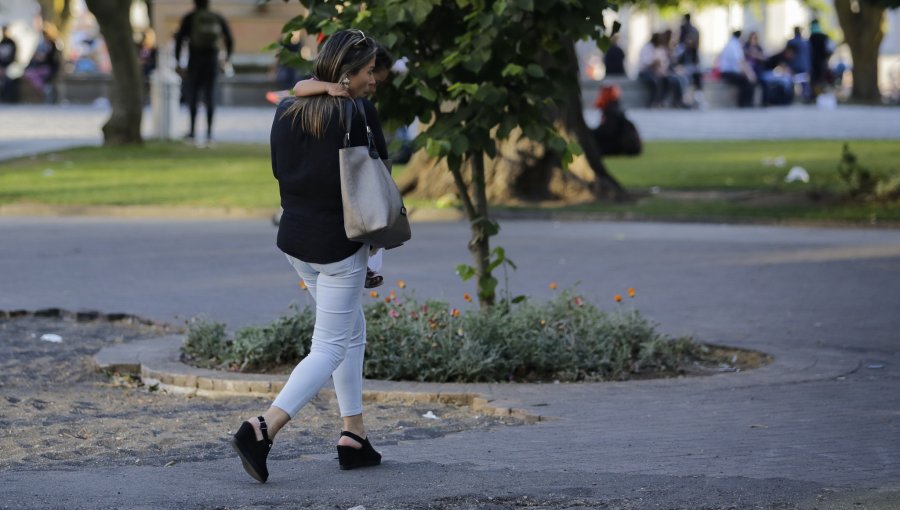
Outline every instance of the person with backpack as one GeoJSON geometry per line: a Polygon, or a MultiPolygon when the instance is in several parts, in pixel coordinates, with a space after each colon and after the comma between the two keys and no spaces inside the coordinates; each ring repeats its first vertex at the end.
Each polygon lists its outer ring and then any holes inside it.
{"type": "Polygon", "coordinates": [[[202,91],[207,115],[207,133],[206,144],[209,145],[213,142],[212,129],[215,105],[214,94],[219,65],[219,57],[220,45],[224,42],[226,53],[226,66],[230,61],[233,50],[233,39],[229,25],[223,17],[209,9],[209,0],[194,0],[195,10],[189,13],[182,19],[180,27],[175,37],[175,61],[180,62],[181,51],[184,41],[188,40],[189,56],[186,73],[179,65],[177,71],[187,83],[185,89],[190,112],[190,130],[184,139],[193,142],[195,138],[195,126],[199,95],[202,91]]]}

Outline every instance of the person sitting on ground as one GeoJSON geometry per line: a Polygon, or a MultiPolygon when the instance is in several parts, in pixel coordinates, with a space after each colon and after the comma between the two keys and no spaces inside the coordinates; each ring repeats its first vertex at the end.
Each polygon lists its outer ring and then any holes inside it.
{"type": "Polygon", "coordinates": [[[792,103],[794,98],[794,85],[789,66],[794,57],[794,51],[789,45],[780,52],[769,57],[763,62],[760,76],[760,80],[764,83],[764,105],[787,105],[792,103]]]}
{"type": "Polygon", "coordinates": [[[626,116],[621,106],[620,101],[621,92],[619,86],[606,86],[601,89],[594,104],[603,112],[600,125],[592,131],[604,156],[621,155],[639,155],[642,150],[642,142],[636,127],[626,116]]]}

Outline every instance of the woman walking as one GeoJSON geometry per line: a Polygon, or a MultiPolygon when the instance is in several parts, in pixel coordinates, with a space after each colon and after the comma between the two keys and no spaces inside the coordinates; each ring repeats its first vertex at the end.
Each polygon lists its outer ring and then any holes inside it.
{"type": "MultiPolygon", "coordinates": [[[[278,432],[332,377],[343,423],[337,447],[341,470],[380,464],[381,456],[368,441],[362,417],[362,375],[366,333],[361,297],[365,280],[369,246],[348,240],[344,229],[340,183],[339,154],[349,130],[350,146],[367,145],[366,125],[360,115],[354,115],[352,125],[345,127],[343,110],[351,107],[349,99],[327,95],[283,100],[277,109],[271,133],[271,154],[274,177],[278,180],[284,214],[279,225],[277,244],[306,285],[316,304],[316,319],[310,352],[294,369],[283,389],[263,415],[244,421],[232,441],[247,473],[260,482],[265,482],[268,476],[266,457],[278,432]]],[[[321,81],[342,84],[352,98],[362,98],[374,83],[376,43],[359,30],[343,30],[329,37],[314,63],[314,75],[321,81]]],[[[380,157],[387,159],[387,150],[376,110],[368,101],[362,100],[380,157]]]]}

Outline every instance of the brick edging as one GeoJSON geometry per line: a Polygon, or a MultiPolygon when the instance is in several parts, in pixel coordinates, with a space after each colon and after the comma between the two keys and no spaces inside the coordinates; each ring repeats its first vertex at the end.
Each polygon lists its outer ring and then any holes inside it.
{"type": "MultiPolygon", "coordinates": [[[[233,396],[254,396],[274,398],[287,381],[288,375],[251,374],[235,373],[192,367],[180,361],[180,348],[184,338],[177,335],[163,337],[102,348],[92,359],[99,370],[138,374],[146,385],[157,385],[161,389],[174,393],[217,398],[233,396]]],[[[367,380],[366,384],[383,387],[363,391],[363,401],[370,403],[438,403],[469,407],[473,412],[498,417],[509,417],[531,423],[545,421],[549,418],[515,406],[514,402],[493,399],[480,391],[462,391],[458,388],[448,391],[441,391],[439,383],[428,387],[428,383],[398,383],[390,381],[367,380]],[[388,386],[406,386],[402,390],[388,386]],[[419,386],[416,390],[409,389],[410,385],[419,386]]],[[[322,389],[327,394],[333,394],[333,389],[322,389]]],[[[478,389],[479,385],[472,385],[473,390],[478,389]]]]}

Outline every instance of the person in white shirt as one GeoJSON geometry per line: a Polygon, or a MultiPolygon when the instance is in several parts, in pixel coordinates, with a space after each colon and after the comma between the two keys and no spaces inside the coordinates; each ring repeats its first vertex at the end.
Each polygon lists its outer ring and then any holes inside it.
{"type": "Polygon", "coordinates": [[[746,61],[741,40],[741,30],[736,30],[719,57],[719,69],[722,80],[735,86],[739,89],[738,100],[738,107],[753,107],[753,96],[756,80],[755,73],[746,61]]]}

